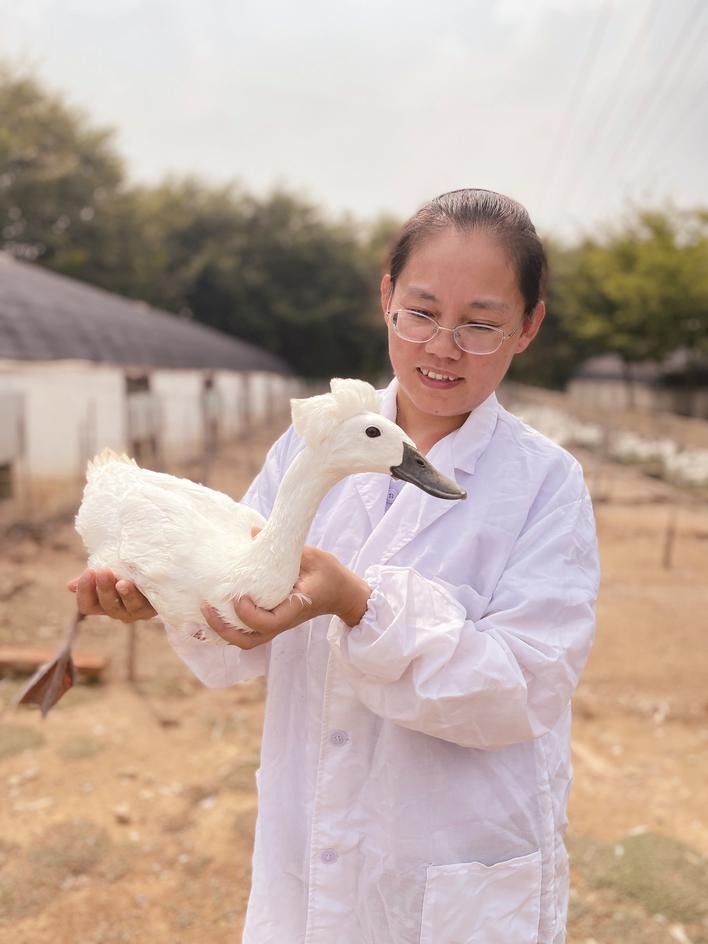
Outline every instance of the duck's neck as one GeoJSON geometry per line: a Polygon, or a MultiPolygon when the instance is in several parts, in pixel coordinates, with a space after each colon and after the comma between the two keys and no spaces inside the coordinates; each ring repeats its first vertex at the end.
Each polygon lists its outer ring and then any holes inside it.
{"type": "Polygon", "coordinates": [[[299,571],[299,563],[303,547],[312,522],[323,497],[341,476],[334,473],[325,473],[322,468],[322,459],[307,447],[295,457],[284,475],[278,490],[271,514],[261,533],[257,537],[258,551],[264,554],[274,572],[283,574],[285,580],[294,571],[290,586],[294,581],[299,571]]]}

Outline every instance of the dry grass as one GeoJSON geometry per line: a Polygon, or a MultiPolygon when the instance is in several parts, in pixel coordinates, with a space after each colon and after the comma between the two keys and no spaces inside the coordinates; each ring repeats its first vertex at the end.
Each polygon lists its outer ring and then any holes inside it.
{"type": "Polygon", "coordinates": [[[650,916],[661,915],[670,921],[700,925],[708,916],[708,858],[670,837],[651,832],[628,836],[613,844],[599,842],[588,837],[576,837],[568,842],[572,865],[592,888],[612,890],[620,899],[629,899],[639,904],[650,916]]]}
{"type": "Polygon", "coordinates": [[[1,724],[0,729],[0,760],[19,754],[27,750],[42,746],[45,742],[45,736],[35,728],[18,724],[1,724]]]}

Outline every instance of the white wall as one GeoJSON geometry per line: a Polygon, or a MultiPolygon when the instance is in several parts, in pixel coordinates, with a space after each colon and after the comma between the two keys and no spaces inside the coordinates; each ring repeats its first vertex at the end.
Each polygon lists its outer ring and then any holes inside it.
{"type": "MultiPolygon", "coordinates": [[[[13,476],[17,483],[17,514],[32,517],[67,509],[79,501],[87,461],[104,447],[132,453],[131,436],[144,439],[157,426],[157,453],[153,459],[169,468],[202,457],[205,441],[205,417],[204,380],[209,372],[201,370],[147,369],[151,390],[127,394],[125,367],[79,361],[29,362],[0,360],[0,404],[7,404],[0,417],[0,445],[13,463],[13,476]],[[17,456],[17,405],[19,401],[25,436],[24,455],[17,456]]],[[[218,442],[233,440],[289,410],[289,397],[305,395],[301,381],[265,372],[241,373],[215,370],[210,394],[212,415],[216,418],[218,442]]],[[[141,460],[152,464],[153,457],[141,460]]]]}
{"type": "Polygon", "coordinates": [[[167,463],[189,461],[200,455],[203,445],[203,417],[202,396],[204,375],[202,371],[192,370],[168,370],[152,369],[151,374],[151,389],[156,395],[159,401],[159,409],[161,418],[160,443],[162,457],[167,463]]]}
{"type": "Polygon", "coordinates": [[[219,438],[226,441],[234,439],[246,432],[248,415],[248,383],[247,374],[223,371],[216,371],[214,377],[214,383],[220,398],[220,421],[219,438]]]}
{"type": "Polygon", "coordinates": [[[26,462],[33,477],[52,478],[83,477],[86,460],[105,445],[121,452],[125,444],[124,374],[122,369],[76,361],[41,362],[1,361],[0,366],[0,391],[13,391],[23,395],[25,408],[26,462]]]}
{"type": "Polygon", "coordinates": [[[262,425],[270,416],[270,374],[266,372],[249,372],[248,377],[248,417],[251,427],[262,425]]]}

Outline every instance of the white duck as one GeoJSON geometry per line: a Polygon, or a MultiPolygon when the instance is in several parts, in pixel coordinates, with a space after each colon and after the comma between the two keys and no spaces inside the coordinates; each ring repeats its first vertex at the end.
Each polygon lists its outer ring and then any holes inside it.
{"type": "Polygon", "coordinates": [[[133,581],[165,622],[196,638],[221,643],[221,638],[206,626],[199,607],[206,600],[227,622],[249,631],[236,617],[231,601],[239,595],[248,595],[260,606],[271,609],[293,593],[305,540],[320,501],[335,482],[352,473],[380,471],[410,482],[437,497],[451,499],[466,498],[465,490],[441,474],[421,455],[401,428],[380,414],[378,396],[371,384],[351,379],[332,379],[330,393],[291,402],[294,429],[306,444],[284,474],[269,520],[226,495],[186,480],[140,468],[134,461],[106,450],[89,463],[83,499],[75,523],[89,553],[89,568],[110,568],[117,577],[133,581]],[[254,526],[263,528],[255,538],[250,537],[254,526]]]}

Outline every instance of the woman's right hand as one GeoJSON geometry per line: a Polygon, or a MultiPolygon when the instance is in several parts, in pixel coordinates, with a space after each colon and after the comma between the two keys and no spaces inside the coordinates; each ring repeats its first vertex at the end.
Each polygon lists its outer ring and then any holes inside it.
{"type": "Polygon", "coordinates": [[[85,615],[105,615],[124,622],[132,622],[151,619],[157,613],[147,599],[131,581],[118,579],[109,569],[95,571],[87,569],[80,576],[69,581],[67,589],[76,594],[76,602],[79,612],[85,615]]]}

